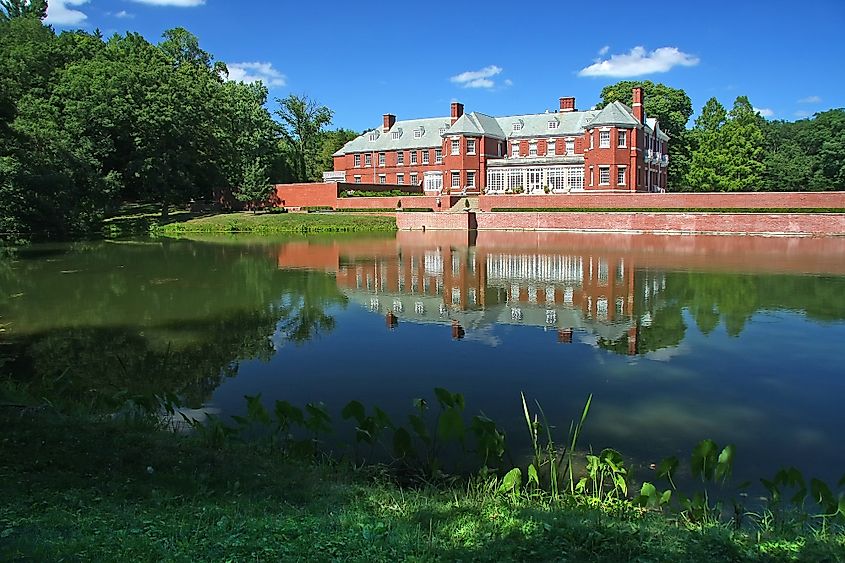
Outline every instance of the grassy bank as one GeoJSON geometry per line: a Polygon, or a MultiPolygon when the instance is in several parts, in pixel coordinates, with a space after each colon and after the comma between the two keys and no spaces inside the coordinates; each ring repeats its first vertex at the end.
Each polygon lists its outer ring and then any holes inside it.
{"type": "Polygon", "coordinates": [[[197,232],[291,233],[342,232],[370,231],[368,232],[387,232],[396,230],[396,222],[393,217],[342,213],[324,213],[316,214],[294,213],[265,213],[253,214],[249,212],[219,214],[166,224],[156,228],[156,232],[163,234],[173,234],[197,232]]]}
{"type": "Polygon", "coordinates": [[[135,560],[217,561],[228,560],[393,561],[475,561],[534,560],[553,561],[845,561],[845,539],[840,535],[782,535],[736,532],[723,525],[687,527],[660,513],[646,512],[623,503],[591,507],[573,497],[554,502],[538,497],[504,495],[481,480],[420,488],[399,488],[377,468],[357,470],[347,465],[292,460],[266,448],[234,442],[215,448],[196,439],[157,430],[146,424],[60,416],[44,410],[0,407],[0,421],[4,428],[0,450],[0,560],[135,560]]]}

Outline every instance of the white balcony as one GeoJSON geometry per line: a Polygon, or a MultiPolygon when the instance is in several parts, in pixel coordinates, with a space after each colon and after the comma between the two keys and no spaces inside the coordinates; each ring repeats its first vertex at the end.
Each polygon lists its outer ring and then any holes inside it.
{"type": "Polygon", "coordinates": [[[341,183],[346,182],[346,171],[330,171],[328,172],[323,172],[323,182],[339,182],[341,183]]]}

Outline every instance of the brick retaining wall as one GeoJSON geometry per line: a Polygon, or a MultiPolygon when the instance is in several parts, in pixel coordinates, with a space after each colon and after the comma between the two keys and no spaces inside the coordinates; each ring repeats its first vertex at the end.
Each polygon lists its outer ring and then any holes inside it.
{"type": "Polygon", "coordinates": [[[628,208],[639,209],[656,208],[660,209],[745,208],[845,208],[845,192],[738,192],[734,193],[633,193],[521,195],[484,195],[479,197],[479,206],[482,211],[489,211],[495,208],[628,208]]]}

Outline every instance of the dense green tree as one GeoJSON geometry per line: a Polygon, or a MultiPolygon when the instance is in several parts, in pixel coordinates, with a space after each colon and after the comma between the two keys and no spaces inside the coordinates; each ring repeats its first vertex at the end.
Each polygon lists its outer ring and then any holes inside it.
{"type": "Polygon", "coordinates": [[[320,173],[334,170],[334,163],[333,154],[341,148],[348,142],[358,137],[359,133],[346,129],[336,129],[338,130],[325,131],[320,134],[319,142],[318,169],[320,173]]]}
{"type": "Polygon", "coordinates": [[[292,155],[294,177],[295,181],[317,181],[321,179],[321,172],[318,161],[319,157],[319,145],[320,135],[324,128],[331,123],[332,111],[305,96],[291,94],[283,99],[277,99],[279,107],[275,114],[280,118],[282,135],[292,155]]]}
{"type": "Polygon", "coordinates": [[[265,204],[271,193],[271,187],[270,180],[267,174],[267,167],[262,163],[260,159],[256,158],[251,162],[245,164],[242,174],[241,182],[235,187],[234,192],[235,197],[240,201],[248,203],[254,212],[265,204]]]}
{"type": "Polygon", "coordinates": [[[8,20],[16,18],[23,18],[27,17],[42,20],[47,16],[47,0],[0,0],[0,20],[8,20]]]}

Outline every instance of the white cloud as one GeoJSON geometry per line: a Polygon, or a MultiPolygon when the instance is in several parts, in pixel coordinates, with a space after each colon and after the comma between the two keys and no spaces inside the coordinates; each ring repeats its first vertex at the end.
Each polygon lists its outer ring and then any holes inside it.
{"type": "Polygon", "coordinates": [[[770,117],[774,115],[774,113],[772,109],[766,108],[760,108],[754,107],[753,110],[761,115],[761,116],[766,117],[770,117]]]}
{"type": "Polygon", "coordinates": [[[72,26],[79,25],[87,19],[87,15],[83,12],[68,6],[80,6],[87,3],[90,0],[52,0],[48,3],[47,16],[44,23],[60,26],[72,26]]]}
{"type": "Polygon", "coordinates": [[[628,54],[612,54],[608,60],[598,60],[593,64],[582,69],[578,74],[582,76],[633,77],[654,73],[666,72],[677,66],[696,66],[700,60],[696,56],[684,53],[675,47],[662,47],[649,52],[642,46],[636,46],[628,54]]]}
{"type": "Polygon", "coordinates": [[[503,83],[505,87],[509,87],[513,85],[513,81],[510,79],[505,79],[503,83]]]}
{"type": "Polygon", "coordinates": [[[135,14],[132,14],[124,10],[122,10],[118,12],[113,15],[117,18],[123,19],[128,18],[133,18],[135,14]]]}
{"type": "Polygon", "coordinates": [[[482,88],[489,89],[493,88],[497,83],[491,78],[501,73],[503,69],[495,65],[491,65],[476,71],[467,71],[450,78],[451,82],[461,85],[464,88],[482,88]]]}
{"type": "Polygon", "coordinates": [[[205,4],[205,0],[131,0],[137,3],[158,6],[190,7],[201,6],[205,4]]]}
{"type": "Polygon", "coordinates": [[[610,46],[608,45],[604,45],[598,52],[599,56],[603,56],[609,52],[610,48],[610,46]]]}
{"type": "Polygon", "coordinates": [[[821,103],[822,99],[820,97],[816,95],[812,95],[798,100],[798,103],[805,104],[816,104],[821,103]]]}
{"type": "Polygon", "coordinates": [[[232,81],[246,82],[249,83],[260,81],[269,87],[280,87],[286,85],[286,77],[280,72],[273,67],[272,63],[268,62],[244,62],[240,63],[227,63],[229,74],[228,79],[232,81]]]}

